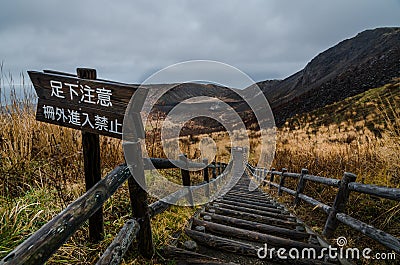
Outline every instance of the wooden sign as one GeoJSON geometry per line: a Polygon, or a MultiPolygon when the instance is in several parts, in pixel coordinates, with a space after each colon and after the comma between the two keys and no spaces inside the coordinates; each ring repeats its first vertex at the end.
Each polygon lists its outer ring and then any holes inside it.
{"type": "Polygon", "coordinates": [[[38,102],[36,116],[37,120],[62,126],[81,130],[89,132],[121,139],[122,137],[122,127],[125,111],[130,100],[134,92],[138,90],[138,85],[130,85],[104,80],[94,80],[78,78],[74,75],[70,74],[52,71],[37,72],[35,71],[28,71],[28,73],[38,96],[38,102]]]}

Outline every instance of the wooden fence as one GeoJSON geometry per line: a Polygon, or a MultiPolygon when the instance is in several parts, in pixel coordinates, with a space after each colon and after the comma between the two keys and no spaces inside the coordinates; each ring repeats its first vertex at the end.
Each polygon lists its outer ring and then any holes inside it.
{"type": "MultiPolygon", "coordinates": [[[[173,161],[157,158],[143,159],[143,169],[168,169],[175,168],[185,165],[187,169],[199,169],[203,171],[204,183],[191,187],[190,172],[186,169],[181,170],[182,180],[185,187],[152,204],[147,205],[147,194],[137,183],[126,165],[120,165],[98,182],[90,189],[37,231],[0,261],[0,265],[23,264],[42,264],[48,260],[60,246],[64,244],[82,224],[100,209],[105,201],[112,196],[123,183],[128,179],[130,197],[132,206],[133,218],[127,221],[113,241],[102,255],[97,264],[119,264],[133,240],[137,238],[139,253],[146,257],[151,257],[154,253],[149,219],[165,211],[174,203],[186,196],[189,202],[193,203],[191,193],[195,190],[205,186],[205,197],[210,195],[209,186],[216,187],[221,179],[229,173],[233,164],[217,163],[213,162],[209,164],[206,159],[201,163],[188,162],[182,155],[179,160],[173,161]],[[212,179],[208,178],[211,169],[212,179]],[[209,183],[213,185],[204,185],[209,183]]],[[[96,236],[101,239],[101,234],[96,236]]],[[[102,223],[102,219],[97,221],[102,223]]]]}
{"type": "Polygon", "coordinates": [[[323,234],[328,237],[332,237],[334,232],[340,223],[344,224],[379,242],[379,243],[400,254],[400,240],[392,235],[363,222],[344,213],[348,201],[350,192],[355,192],[367,194],[395,201],[400,201],[400,189],[364,184],[356,182],[356,175],[351,173],[345,172],[341,180],[311,175],[309,174],[307,169],[302,169],[301,173],[290,173],[284,168],[280,171],[276,171],[275,168],[268,170],[264,168],[256,168],[247,163],[247,169],[249,173],[259,181],[263,182],[263,185],[269,185],[269,188],[277,188],[279,197],[285,192],[294,196],[294,204],[297,205],[303,201],[319,209],[327,214],[327,219],[324,227],[323,234]],[[304,194],[305,186],[308,181],[338,188],[335,199],[332,206],[326,204],[304,194]],[[297,179],[297,186],[292,189],[285,186],[285,180],[288,178],[297,179]]]}

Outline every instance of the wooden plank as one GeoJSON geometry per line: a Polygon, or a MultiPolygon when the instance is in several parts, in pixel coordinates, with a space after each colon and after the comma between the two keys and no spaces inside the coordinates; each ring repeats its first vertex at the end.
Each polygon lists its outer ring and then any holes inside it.
{"type": "Polygon", "coordinates": [[[381,244],[393,250],[400,255],[400,240],[397,238],[381,230],[374,227],[354,218],[343,213],[337,213],[336,216],[337,220],[358,231],[371,238],[375,240],[381,244]]]}
{"type": "MultiPolygon", "coordinates": [[[[319,251],[322,247],[318,245],[314,245],[289,239],[267,234],[256,232],[252,229],[245,229],[229,226],[222,224],[196,219],[193,219],[193,226],[205,226],[206,232],[211,233],[233,237],[250,241],[254,241],[260,243],[266,243],[271,246],[291,248],[299,248],[297,249],[307,248],[311,247],[319,251]]],[[[306,234],[308,239],[309,235],[306,234]]]]}
{"type": "Polygon", "coordinates": [[[281,186],[281,191],[284,192],[288,193],[289,194],[294,196],[296,193],[297,192],[293,190],[285,187],[281,186]]]}
{"type": "Polygon", "coordinates": [[[120,166],[115,169],[83,195],[73,202],[65,209],[43,226],[0,261],[0,265],[23,264],[42,264],[70,237],[93,213],[97,211],[108,198],[131,176],[129,170],[126,166],[120,166]]]}
{"type": "Polygon", "coordinates": [[[209,256],[190,251],[182,249],[169,245],[166,246],[162,248],[163,257],[176,260],[183,260],[192,259],[205,260],[210,263],[204,263],[207,264],[227,264],[224,262],[219,260],[219,259],[209,256]]]}
{"type": "Polygon", "coordinates": [[[330,213],[329,212],[331,209],[331,207],[315,199],[304,194],[299,194],[299,198],[312,205],[320,209],[326,213],[330,213]]]}
{"type": "Polygon", "coordinates": [[[231,201],[243,203],[250,203],[254,205],[260,206],[264,206],[269,205],[273,206],[276,205],[271,203],[259,201],[247,199],[241,199],[236,197],[230,196],[224,196],[222,199],[222,200],[227,201],[231,201]]]}
{"type": "Polygon", "coordinates": [[[134,219],[129,219],[125,224],[113,241],[107,248],[106,250],[100,258],[96,265],[115,265],[120,264],[126,252],[131,245],[133,240],[135,239],[138,232],[140,228],[139,223],[134,219]]]}
{"type": "Polygon", "coordinates": [[[205,245],[212,248],[220,249],[225,251],[232,252],[237,254],[246,255],[250,256],[257,257],[257,250],[259,249],[252,245],[238,242],[208,234],[188,229],[185,229],[185,233],[194,240],[201,244],[205,245]]]}
{"type": "Polygon", "coordinates": [[[43,73],[48,74],[60,75],[72,77],[77,77],[77,75],[75,74],[69,73],[53,70],[45,70],[47,69],[43,70],[43,73]]]}
{"type": "Polygon", "coordinates": [[[319,183],[325,184],[326,185],[335,187],[339,187],[340,181],[341,180],[329,178],[317,176],[310,175],[306,175],[305,174],[304,179],[319,183]]]}
{"type": "Polygon", "coordinates": [[[397,201],[400,201],[400,189],[398,188],[393,188],[385,187],[374,185],[351,182],[353,183],[349,183],[348,188],[349,186],[349,190],[367,194],[384,198],[397,201]]]}
{"type": "Polygon", "coordinates": [[[221,224],[228,225],[240,228],[247,229],[264,233],[267,233],[273,235],[278,235],[282,237],[294,239],[303,240],[309,237],[309,234],[291,229],[284,228],[252,221],[245,220],[237,218],[225,216],[217,214],[212,213],[208,213],[201,216],[209,215],[212,221],[221,224]]]}
{"type": "MultiPolygon", "coordinates": [[[[269,199],[271,198],[267,195],[258,190],[252,191],[254,192],[249,192],[247,187],[247,191],[236,189],[232,189],[225,195],[232,196],[236,196],[246,198],[250,198],[260,200],[260,201],[265,200],[270,203],[269,199]]],[[[248,188],[248,185],[247,186],[248,188]]]]}
{"type": "MultiPolygon", "coordinates": [[[[253,245],[239,242],[221,237],[208,234],[192,230],[184,229],[187,235],[201,244],[209,247],[213,249],[217,249],[241,255],[244,255],[258,258],[257,252],[259,248],[253,245]]],[[[279,263],[289,264],[308,265],[312,264],[325,265],[332,264],[324,261],[305,259],[298,259],[294,260],[286,259],[283,262],[282,259],[278,257],[276,251],[272,251],[272,258],[270,259],[268,255],[265,259],[266,264],[269,264],[271,261],[279,263]]]]}
{"type": "Polygon", "coordinates": [[[216,261],[205,258],[185,258],[187,259],[176,260],[176,265],[240,265],[236,263],[230,263],[232,262],[227,263],[223,261],[216,261]]]}
{"type": "Polygon", "coordinates": [[[272,203],[272,201],[269,196],[266,195],[258,191],[256,192],[248,193],[246,194],[245,192],[237,190],[230,190],[226,195],[242,197],[243,196],[251,198],[260,200],[264,200],[268,203],[272,203]]]}
{"type": "MultiPolygon", "coordinates": [[[[267,211],[267,212],[278,213],[283,213],[283,211],[279,209],[275,208],[267,208],[267,210],[262,210],[250,208],[248,207],[239,206],[227,204],[222,203],[218,202],[218,207],[222,207],[228,209],[245,212],[252,213],[260,215],[262,215],[267,211]]],[[[209,205],[208,207],[210,207],[209,205]]]]}
{"type": "MultiPolygon", "coordinates": [[[[86,192],[95,185],[95,184],[101,180],[100,155],[100,146],[99,135],[88,132],[82,131],[82,143],[84,164],[85,182],[86,192]]],[[[101,206],[89,219],[89,241],[97,243],[103,239],[104,230],[103,215],[103,210],[101,206]]],[[[77,74],[79,78],[96,79],[96,69],[91,69],[77,68],[77,74]]]]}

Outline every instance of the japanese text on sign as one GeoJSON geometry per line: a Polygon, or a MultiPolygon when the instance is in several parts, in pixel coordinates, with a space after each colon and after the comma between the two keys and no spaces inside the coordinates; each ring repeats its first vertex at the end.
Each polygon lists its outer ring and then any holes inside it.
{"type": "Polygon", "coordinates": [[[118,122],[118,119],[110,119],[104,116],[98,115],[94,115],[94,117],[90,118],[90,115],[87,113],[69,109],[62,108],[55,106],[47,105],[43,105],[43,112],[44,118],[49,120],[56,121],[60,121],[73,125],[82,127],[87,126],[98,131],[105,131],[122,135],[122,124],[118,122]]]}
{"type": "Polygon", "coordinates": [[[50,82],[51,90],[52,88],[51,95],[53,97],[73,100],[78,97],[79,103],[84,103],[95,104],[100,105],[106,107],[112,107],[111,97],[113,92],[109,89],[104,88],[93,88],[87,85],[78,84],[64,83],[59,81],[51,80],[50,82]]]}

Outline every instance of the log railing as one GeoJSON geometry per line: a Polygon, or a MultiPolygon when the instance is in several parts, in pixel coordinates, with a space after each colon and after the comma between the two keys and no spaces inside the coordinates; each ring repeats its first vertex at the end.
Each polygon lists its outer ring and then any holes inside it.
{"type": "MultiPolygon", "coordinates": [[[[69,205],[66,208],[19,245],[5,257],[0,261],[0,265],[23,264],[42,264],[46,262],[79,228],[82,224],[101,208],[104,202],[113,195],[116,191],[126,180],[131,179],[135,182],[127,165],[120,165],[98,182],[84,194],[69,205]]],[[[190,192],[199,188],[210,182],[218,182],[231,169],[230,164],[221,163],[207,164],[201,163],[185,162],[188,168],[202,169],[205,183],[187,188],[184,188],[160,200],[149,205],[145,205],[148,210],[147,212],[150,218],[165,211],[175,202],[186,196],[190,192]],[[213,172],[213,178],[209,180],[209,172],[210,168],[213,172]],[[216,169],[222,173],[218,176],[214,173],[216,169]]],[[[141,229],[145,229],[135,217],[128,220],[113,241],[102,255],[97,264],[119,264],[127,250],[139,233],[141,229]]],[[[143,160],[144,169],[168,169],[180,167],[183,162],[178,160],[172,161],[166,159],[152,158],[143,160]]],[[[138,247],[145,245],[152,248],[152,243],[143,242],[146,238],[139,239],[138,247]]],[[[186,177],[185,184],[190,184],[190,175],[188,170],[186,177]]],[[[138,208],[133,210],[137,212],[138,208]]]]}
{"type": "Polygon", "coordinates": [[[301,173],[289,173],[284,167],[281,171],[277,171],[273,168],[270,170],[254,167],[247,163],[247,169],[251,176],[264,186],[268,184],[270,189],[274,187],[278,189],[278,194],[280,197],[284,191],[294,197],[294,204],[299,205],[300,201],[304,201],[309,204],[319,209],[328,215],[323,232],[324,236],[331,237],[340,222],[352,228],[373,239],[392,250],[400,254],[400,240],[394,236],[363,222],[344,213],[350,192],[355,192],[367,194],[395,201],[400,201],[400,189],[359,183],[355,182],[357,176],[351,173],[345,172],[341,180],[312,175],[308,174],[308,169],[302,169],[301,173]],[[338,188],[336,196],[332,206],[326,204],[304,194],[305,185],[309,181],[338,188]],[[285,178],[297,179],[297,185],[292,189],[285,187],[285,178]],[[279,176],[278,181],[274,178],[279,176]],[[270,177],[268,180],[268,174],[270,177]]]}

